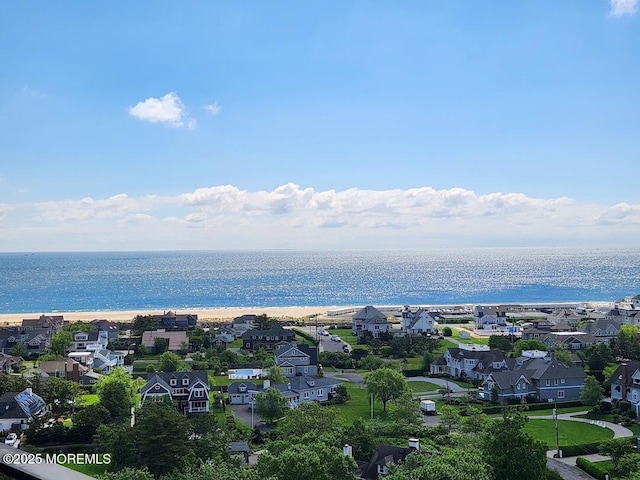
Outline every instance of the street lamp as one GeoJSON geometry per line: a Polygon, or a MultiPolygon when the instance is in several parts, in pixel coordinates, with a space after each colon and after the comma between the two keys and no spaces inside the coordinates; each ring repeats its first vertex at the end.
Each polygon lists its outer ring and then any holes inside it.
{"type": "Polygon", "coordinates": [[[561,453],[559,447],[559,438],[558,419],[557,402],[557,398],[553,400],[555,401],[553,412],[553,417],[555,421],[555,425],[556,447],[556,458],[561,458],[561,453]]]}

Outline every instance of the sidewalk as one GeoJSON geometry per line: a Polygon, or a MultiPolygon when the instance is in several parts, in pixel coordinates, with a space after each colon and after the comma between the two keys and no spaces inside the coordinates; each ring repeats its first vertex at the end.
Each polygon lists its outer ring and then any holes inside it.
{"type": "MultiPolygon", "coordinates": [[[[609,422],[598,421],[603,428],[608,428],[614,432],[614,438],[621,438],[634,436],[633,432],[629,429],[621,425],[609,422]]],[[[578,412],[568,413],[558,415],[558,420],[566,420],[587,423],[592,423],[593,420],[585,418],[576,418],[577,415],[583,415],[589,413],[589,411],[582,411],[578,412]]],[[[549,415],[535,416],[531,415],[527,417],[531,420],[540,419],[554,419],[554,415],[549,415]]]]}

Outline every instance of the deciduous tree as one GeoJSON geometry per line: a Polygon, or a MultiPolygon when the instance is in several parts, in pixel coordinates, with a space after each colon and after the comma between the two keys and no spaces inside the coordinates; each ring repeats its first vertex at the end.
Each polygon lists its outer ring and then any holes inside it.
{"type": "Polygon", "coordinates": [[[256,397],[256,411],[264,421],[268,424],[272,423],[276,420],[283,417],[288,407],[287,405],[287,401],[277,389],[273,388],[269,388],[266,392],[259,393],[256,397]]]}
{"type": "Polygon", "coordinates": [[[589,406],[594,407],[600,403],[603,397],[603,390],[600,384],[595,377],[589,375],[585,379],[580,398],[582,402],[589,406]]]}
{"type": "Polygon", "coordinates": [[[160,371],[165,372],[176,372],[182,368],[182,359],[176,354],[172,352],[166,351],[160,357],[160,371]]]}
{"type": "Polygon", "coordinates": [[[399,371],[388,368],[381,368],[365,375],[365,382],[367,386],[368,393],[379,399],[383,404],[383,411],[386,411],[387,403],[391,400],[398,398],[408,388],[406,380],[399,371]]]}

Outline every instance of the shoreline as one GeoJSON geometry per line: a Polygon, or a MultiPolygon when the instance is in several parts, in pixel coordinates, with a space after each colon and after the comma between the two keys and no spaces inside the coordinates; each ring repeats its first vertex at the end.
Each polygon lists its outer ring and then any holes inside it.
{"type": "MultiPolygon", "coordinates": [[[[66,321],[74,322],[81,321],[90,321],[96,319],[105,319],[111,321],[131,321],[138,315],[161,314],[170,310],[180,314],[190,313],[198,315],[198,321],[228,321],[245,314],[265,314],[270,317],[281,319],[296,319],[316,315],[324,320],[340,318],[345,315],[350,315],[364,306],[333,306],[280,306],[258,307],[214,307],[175,309],[148,309],[124,310],[68,311],[45,312],[29,313],[0,313],[0,325],[8,325],[21,324],[23,319],[34,319],[44,315],[55,316],[62,315],[66,321]]],[[[499,305],[520,305],[524,307],[529,307],[545,305],[557,308],[565,308],[573,306],[590,306],[594,308],[610,306],[614,303],[610,301],[595,300],[586,302],[582,301],[574,302],[515,302],[503,303],[499,305]]],[[[449,309],[457,307],[473,308],[474,304],[427,305],[421,307],[437,309],[449,309]]],[[[382,310],[389,310],[401,308],[401,305],[375,305],[382,310]]],[[[498,305],[498,303],[483,303],[477,305],[498,305]]],[[[411,305],[415,307],[419,305],[411,305]]]]}

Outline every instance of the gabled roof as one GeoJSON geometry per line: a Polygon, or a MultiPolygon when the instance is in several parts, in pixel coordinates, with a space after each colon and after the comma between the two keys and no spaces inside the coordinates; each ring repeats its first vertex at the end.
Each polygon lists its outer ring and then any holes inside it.
{"type": "Polygon", "coordinates": [[[364,323],[387,323],[387,316],[380,311],[376,308],[372,306],[366,306],[353,315],[353,320],[360,321],[364,323]],[[385,322],[376,322],[377,321],[383,321],[385,322]]]}
{"type": "Polygon", "coordinates": [[[295,345],[288,343],[284,343],[277,348],[275,352],[276,360],[281,357],[285,357],[289,354],[297,351],[308,357],[310,365],[317,365],[318,360],[317,359],[318,354],[317,352],[317,348],[304,344],[295,345]]]}
{"type": "Polygon", "coordinates": [[[46,411],[46,404],[41,397],[32,392],[30,387],[21,392],[7,392],[0,397],[0,418],[6,419],[19,418],[23,418],[27,419],[46,411]]]}
{"type": "Polygon", "coordinates": [[[634,373],[638,370],[640,370],[640,361],[627,361],[620,365],[611,376],[611,384],[629,384],[631,378],[634,373]]]}
{"type": "Polygon", "coordinates": [[[313,389],[334,386],[342,384],[342,382],[331,378],[319,378],[303,376],[297,376],[290,379],[288,383],[273,385],[271,385],[282,393],[290,391],[297,392],[313,389]]]}
{"type": "MultiPolygon", "coordinates": [[[[203,383],[208,389],[209,387],[208,376],[206,371],[202,370],[196,370],[192,371],[168,372],[151,372],[147,374],[148,383],[157,377],[164,381],[169,386],[171,377],[175,377],[178,381],[177,387],[189,388],[199,381],[203,383]],[[189,383],[183,386],[182,381],[185,377],[189,379],[189,383]]],[[[174,386],[169,388],[175,388],[174,386]]]]}
{"type": "Polygon", "coordinates": [[[170,395],[173,387],[170,387],[168,383],[161,377],[157,374],[151,373],[148,376],[147,384],[140,391],[143,396],[148,392],[153,389],[155,389],[155,385],[159,385],[170,395]]]}
{"type": "Polygon", "coordinates": [[[242,381],[244,382],[237,382],[231,383],[228,387],[228,393],[231,394],[236,394],[245,393],[250,390],[258,390],[258,388],[256,384],[252,382],[246,381],[242,381]],[[247,388],[245,392],[240,392],[239,388],[243,385],[247,388]]]}
{"type": "Polygon", "coordinates": [[[361,466],[356,473],[359,477],[366,480],[379,478],[378,471],[378,467],[387,466],[391,464],[397,464],[405,460],[408,455],[418,450],[412,447],[400,447],[385,445],[379,445],[369,461],[361,466]]]}
{"type": "Polygon", "coordinates": [[[266,330],[254,329],[248,330],[242,334],[241,338],[244,340],[251,340],[252,336],[279,337],[288,337],[293,339],[295,335],[293,331],[284,328],[280,325],[276,325],[266,330]]]}

